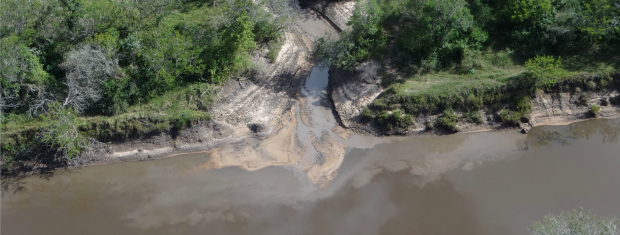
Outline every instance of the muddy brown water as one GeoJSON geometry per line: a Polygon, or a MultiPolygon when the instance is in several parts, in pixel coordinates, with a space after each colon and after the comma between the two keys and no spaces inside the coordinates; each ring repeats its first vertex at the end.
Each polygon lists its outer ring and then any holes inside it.
{"type": "Polygon", "coordinates": [[[251,172],[235,168],[200,170],[196,167],[209,159],[206,154],[191,154],[153,161],[124,163],[83,168],[80,172],[59,171],[46,177],[34,176],[17,181],[3,180],[1,234],[309,234],[528,234],[527,226],[549,213],[557,213],[580,207],[602,216],[620,216],[620,146],[617,135],[620,131],[620,120],[591,120],[564,126],[535,127],[527,136],[512,130],[462,134],[434,137],[408,137],[379,139],[365,148],[349,148],[336,178],[325,188],[318,188],[289,166],[269,167],[251,172]],[[524,151],[526,140],[529,150],[524,151]]]}

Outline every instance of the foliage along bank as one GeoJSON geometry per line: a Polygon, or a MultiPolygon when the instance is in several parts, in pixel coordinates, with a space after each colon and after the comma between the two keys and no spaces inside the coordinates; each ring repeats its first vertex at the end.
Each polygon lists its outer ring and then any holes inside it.
{"type": "Polygon", "coordinates": [[[517,0],[499,1],[477,0],[359,0],[349,22],[351,29],[343,32],[338,41],[328,36],[320,39],[317,48],[317,55],[322,64],[340,69],[351,70],[361,62],[373,60],[381,64],[382,85],[387,89],[363,111],[363,116],[370,120],[375,120],[386,130],[407,128],[413,124],[412,117],[427,115],[441,114],[437,120],[427,122],[427,128],[442,126],[455,132],[456,121],[463,119],[475,123],[481,123],[480,110],[487,109],[490,113],[499,112],[498,118],[510,124],[527,121],[531,106],[530,100],[535,96],[537,90],[552,91],[571,91],[586,99],[587,93],[604,88],[615,89],[618,84],[617,76],[620,59],[617,52],[620,48],[620,0],[541,0],[525,1],[517,0]]]}
{"type": "Polygon", "coordinates": [[[3,174],[31,169],[36,165],[79,165],[74,159],[94,146],[106,146],[101,142],[118,141],[153,133],[177,131],[194,122],[209,119],[208,109],[219,86],[231,77],[260,75],[266,65],[252,62],[252,55],[257,49],[268,48],[270,54],[277,55],[284,31],[291,27],[296,13],[290,2],[285,0],[252,1],[248,0],[49,0],[28,1],[8,0],[0,2],[0,40],[1,130],[0,143],[3,174]]]}

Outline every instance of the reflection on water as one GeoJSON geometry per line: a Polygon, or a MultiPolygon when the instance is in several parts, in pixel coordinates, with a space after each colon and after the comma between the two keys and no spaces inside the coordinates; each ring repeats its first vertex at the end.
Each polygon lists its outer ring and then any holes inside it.
{"type": "Polygon", "coordinates": [[[2,191],[2,234],[309,234],[525,234],[528,225],[548,214],[582,207],[602,216],[620,216],[620,188],[616,182],[620,177],[620,146],[617,142],[620,120],[592,120],[566,126],[536,127],[527,136],[511,131],[473,133],[434,137],[395,137],[378,139],[373,148],[349,148],[336,178],[325,188],[319,189],[291,166],[269,167],[251,172],[235,168],[201,171],[190,171],[210,158],[203,153],[145,162],[133,162],[84,168],[78,173],[58,172],[49,178],[29,177],[19,181],[24,189],[20,191],[2,191]],[[556,131],[560,133],[578,133],[566,146],[555,141],[530,146],[529,151],[523,151],[526,141],[533,143],[534,133],[556,131]]]}
{"type": "Polygon", "coordinates": [[[527,140],[535,146],[542,146],[550,144],[551,142],[555,142],[563,144],[568,144],[575,139],[582,138],[589,140],[591,136],[595,134],[601,137],[603,143],[614,143],[618,141],[618,134],[620,134],[620,119],[611,119],[613,120],[590,121],[578,123],[580,125],[554,126],[543,126],[533,129],[528,136],[527,140]]]}

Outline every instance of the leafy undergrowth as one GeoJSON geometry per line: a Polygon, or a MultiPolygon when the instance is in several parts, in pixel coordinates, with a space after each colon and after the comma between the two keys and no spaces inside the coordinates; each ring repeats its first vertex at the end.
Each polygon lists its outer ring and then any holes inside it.
{"type": "MultiPolygon", "coordinates": [[[[64,125],[75,127],[76,138],[84,140],[95,140],[105,142],[123,141],[132,138],[138,138],[148,134],[165,133],[173,131],[180,131],[188,127],[193,123],[211,119],[207,109],[213,101],[217,90],[215,85],[204,83],[181,88],[167,93],[144,104],[140,104],[129,107],[127,113],[111,116],[98,115],[94,116],[72,116],[72,120],[64,125]]],[[[43,146],[46,131],[60,129],[56,127],[50,128],[50,122],[55,123],[56,119],[50,120],[48,116],[41,115],[29,121],[25,115],[9,114],[2,121],[2,154],[6,157],[2,166],[4,173],[9,173],[16,169],[26,161],[34,160],[32,152],[39,148],[48,149],[50,146],[43,146]]],[[[72,151],[78,153],[88,146],[83,145],[74,147],[72,151]]],[[[71,144],[81,142],[77,140],[65,141],[71,144]]],[[[70,116],[73,110],[67,110],[70,116]]]]}

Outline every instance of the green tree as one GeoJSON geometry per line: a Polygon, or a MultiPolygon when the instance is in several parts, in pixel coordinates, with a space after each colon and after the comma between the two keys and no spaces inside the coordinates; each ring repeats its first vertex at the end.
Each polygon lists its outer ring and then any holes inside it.
{"type": "Polygon", "coordinates": [[[505,5],[504,11],[505,16],[509,18],[513,22],[519,23],[527,21],[530,22],[535,22],[539,20],[546,13],[550,11],[552,7],[551,0],[509,0],[505,5]]]}
{"type": "Polygon", "coordinates": [[[215,49],[210,51],[211,53],[207,54],[208,58],[207,69],[211,76],[211,80],[213,83],[220,84],[224,82],[230,75],[238,72],[243,68],[251,65],[249,52],[257,47],[256,45],[252,31],[254,27],[253,22],[247,15],[248,14],[244,11],[232,24],[223,31],[219,45],[217,45],[215,49]]]}
{"type": "Polygon", "coordinates": [[[357,62],[363,61],[369,59],[373,54],[377,55],[383,52],[386,47],[386,38],[382,30],[381,22],[384,13],[375,0],[365,0],[357,3],[352,16],[347,24],[351,26],[352,30],[341,33],[339,41],[335,41],[329,37],[320,38],[317,42],[317,47],[316,54],[323,66],[334,66],[348,70],[352,70],[357,62]]]}
{"type": "Polygon", "coordinates": [[[583,13],[586,23],[579,28],[588,35],[592,40],[609,39],[617,38],[620,31],[620,1],[616,0],[586,0],[583,4],[584,9],[583,13]]]}
{"type": "Polygon", "coordinates": [[[170,27],[160,27],[144,32],[140,35],[142,48],[138,53],[141,69],[140,74],[140,88],[141,92],[151,98],[164,92],[173,89],[182,83],[184,78],[194,76],[199,76],[204,71],[204,65],[199,57],[203,49],[193,45],[192,40],[181,34],[170,27]]]}
{"type": "Polygon", "coordinates": [[[1,90],[0,109],[4,110],[8,108],[26,107],[30,115],[40,111],[41,107],[51,96],[45,89],[45,83],[51,77],[43,68],[37,55],[38,51],[34,49],[23,46],[16,35],[0,39],[0,82],[1,90]]]}
{"type": "MultiPolygon", "coordinates": [[[[416,13],[412,13],[417,19],[407,25],[399,40],[399,44],[414,53],[421,54],[425,61],[444,61],[448,59],[460,59],[463,50],[467,48],[479,49],[488,38],[488,34],[475,25],[473,18],[464,0],[428,0],[423,3],[422,11],[416,13]]],[[[438,65],[432,67],[438,68],[438,65]]]]}

